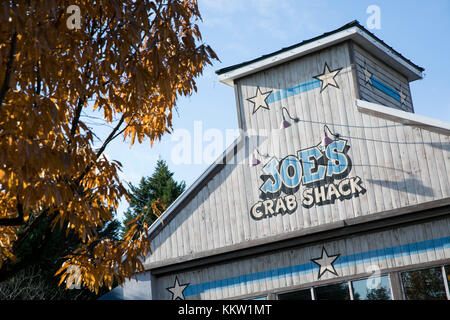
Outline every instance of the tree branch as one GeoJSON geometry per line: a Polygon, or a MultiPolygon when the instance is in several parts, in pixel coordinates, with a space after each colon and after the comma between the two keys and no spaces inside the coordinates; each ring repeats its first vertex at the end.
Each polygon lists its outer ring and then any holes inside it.
{"type": "Polygon", "coordinates": [[[47,215],[48,209],[42,211],[40,215],[35,218],[31,223],[24,231],[24,232],[19,235],[18,240],[15,241],[13,245],[12,250],[13,251],[20,247],[20,246],[30,233],[34,231],[35,229],[40,223],[47,215]]]}
{"type": "MultiPolygon", "coordinates": [[[[96,154],[96,159],[98,159],[102,153],[103,153],[107,146],[113,139],[117,137],[116,133],[118,131],[125,120],[125,116],[123,113],[118,123],[115,127],[111,132],[102,145],[98,150],[96,154]]],[[[79,185],[80,182],[91,169],[93,165],[93,163],[90,164],[90,165],[86,167],[82,174],[76,179],[75,180],[75,185],[79,185]]]]}
{"type": "Polygon", "coordinates": [[[97,151],[96,156],[98,159],[103,152],[108,144],[117,136],[116,134],[118,130],[119,130],[125,119],[125,115],[123,113],[118,123],[114,129],[111,132],[102,145],[98,151],[97,151]]]}
{"type": "Polygon", "coordinates": [[[44,236],[41,243],[37,247],[33,248],[32,252],[30,254],[23,258],[18,262],[12,265],[8,264],[3,265],[0,271],[0,282],[10,278],[34,262],[35,260],[40,258],[43,249],[48,242],[50,238],[51,231],[51,227],[48,227],[44,236]]]}
{"type": "Polygon", "coordinates": [[[71,135],[70,142],[71,140],[71,139],[75,134],[80,119],[81,113],[84,103],[85,98],[83,97],[84,98],[79,98],[77,107],[76,108],[74,118],[72,119],[70,135],[71,135]]]}
{"type": "Polygon", "coordinates": [[[113,136],[111,140],[115,139],[115,138],[123,133],[130,125],[134,116],[132,116],[125,127],[119,132],[113,136]]]}
{"type": "MultiPolygon", "coordinates": [[[[74,136],[80,120],[81,113],[83,106],[86,101],[87,97],[83,96],[83,97],[79,98],[77,106],[75,112],[74,118],[72,119],[70,135],[69,140],[69,144],[70,146],[73,136],[74,136]]],[[[88,81],[87,78],[88,78],[91,66],[91,62],[89,60],[88,62],[85,69],[83,74],[84,78],[83,80],[88,81]]],[[[96,26],[96,22],[95,18],[92,24],[91,23],[90,37],[92,38],[95,32],[96,26]]]]}
{"type": "Polygon", "coordinates": [[[23,224],[24,224],[24,219],[23,208],[22,204],[18,203],[17,206],[17,208],[18,216],[14,218],[1,218],[0,221],[0,226],[19,226],[23,224]]]}
{"type": "Polygon", "coordinates": [[[0,106],[2,106],[3,102],[4,99],[9,88],[10,77],[11,75],[13,63],[15,55],[16,46],[17,40],[17,32],[14,32],[12,38],[10,51],[4,79],[2,87],[0,90],[0,106]]]}
{"type": "Polygon", "coordinates": [[[40,59],[39,59],[36,64],[36,87],[35,91],[36,95],[40,95],[41,89],[41,81],[42,81],[40,73],[40,66],[39,68],[40,63],[40,59]]]}

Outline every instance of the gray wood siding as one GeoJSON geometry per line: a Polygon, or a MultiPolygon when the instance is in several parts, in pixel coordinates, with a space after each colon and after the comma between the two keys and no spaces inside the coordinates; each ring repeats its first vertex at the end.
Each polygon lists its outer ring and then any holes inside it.
{"type": "Polygon", "coordinates": [[[409,83],[405,76],[391,68],[362,48],[356,44],[353,44],[354,56],[358,86],[361,99],[371,102],[380,104],[405,111],[413,112],[413,105],[409,83]],[[397,91],[401,89],[405,95],[405,100],[403,104],[391,96],[378,89],[366,81],[364,71],[365,67],[375,78],[375,79],[397,91]]]}
{"type": "Polygon", "coordinates": [[[272,134],[260,143],[259,149],[262,154],[267,153],[280,159],[290,154],[295,155],[297,151],[318,144],[322,139],[324,123],[328,125],[332,131],[340,133],[350,146],[348,153],[353,165],[349,177],[359,176],[367,192],[353,198],[307,209],[301,206],[303,186],[294,194],[299,205],[295,212],[256,221],[249,214],[252,206],[259,201],[262,169],[269,159],[262,158],[260,165],[253,167],[248,166],[249,151],[244,148],[240,149],[231,163],[226,165],[211,179],[204,182],[203,189],[192,197],[189,203],[156,235],[151,245],[153,254],[146,259],[146,264],[165,260],[184,257],[188,258],[193,254],[209,251],[281,234],[403,207],[450,197],[450,136],[444,135],[359,112],[355,104],[356,95],[347,44],[343,44],[242,79],[237,83],[238,99],[245,127],[254,130],[269,130],[272,134]],[[312,80],[314,76],[322,73],[326,61],[331,70],[343,68],[335,78],[339,88],[329,86],[321,93],[319,87],[270,104],[270,110],[261,108],[253,115],[253,104],[246,99],[254,96],[258,85],[262,92],[285,89],[312,80]],[[283,130],[279,129],[282,107],[286,107],[293,117],[301,118],[298,123],[291,122],[292,126],[283,130]]]}
{"type": "Polygon", "coordinates": [[[361,235],[338,240],[319,243],[309,246],[289,249],[278,252],[210,266],[206,268],[196,269],[175,274],[170,274],[153,278],[154,291],[154,299],[171,299],[171,293],[165,289],[172,286],[176,275],[181,284],[190,283],[184,292],[186,299],[223,299],[249,295],[257,296],[270,292],[283,292],[297,287],[308,286],[312,283],[319,286],[321,281],[341,282],[344,277],[361,277],[372,273],[368,267],[377,266],[382,274],[387,273],[392,269],[408,266],[408,269],[414,269],[415,265],[436,262],[448,262],[450,258],[450,218],[447,217],[431,222],[361,235]],[[333,264],[338,276],[326,271],[319,280],[318,275],[319,267],[310,261],[321,256],[322,248],[326,249],[328,255],[340,255],[333,264]]]}

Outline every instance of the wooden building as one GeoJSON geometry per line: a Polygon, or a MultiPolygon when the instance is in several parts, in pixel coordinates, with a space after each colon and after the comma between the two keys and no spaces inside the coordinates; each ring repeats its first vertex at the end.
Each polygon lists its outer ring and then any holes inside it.
{"type": "Polygon", "coordinates": [[[217,71],[220,82],[234,87],[239,125],[243,133],[163,214],[164,225],[157,221],[151,226],[152,254],[145,260],[146,272],[110,293],[121,299],[449,299],[450,257],[450,123],[415,115],[409,83],[422,78],[423,69],[404,57],[355,21],[333,31],[262,57],[217,71]]]}

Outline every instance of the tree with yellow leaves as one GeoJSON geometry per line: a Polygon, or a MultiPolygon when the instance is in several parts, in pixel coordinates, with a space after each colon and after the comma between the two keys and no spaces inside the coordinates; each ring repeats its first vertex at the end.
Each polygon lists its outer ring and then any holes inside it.
{"type": "Polygon", "coordinates": [[[127,234],[119,241],[98,237],[98,230],[111,220],[121,197],[128,195],[118,176],[121,164],[106,158],[103,153],[113,139],[121,137],[132,145],[136,140],[140,143],[147,139],[152,143],[172,128],[172,113],[178,97],[192,94],[196,89],[195,80],[202,72],[205,66],[217,58],[213,50],[202,42],[197,22],[201,18],[196,0],[118,0],[100,1],[19,0],[0,3],[0,275],[0,281],[7,279],[25,267],[29,258],[38,254],[39,245],[27,255],[16,256],[17,252],[43,220],[50,222],[42,237],[33,241],[45,243],[47,237],[56,226],[68,236],[77,237],[81,244],[69,254],[58,273],[62,282],[72,275],[74,265],[81,284],[96,292],[103,286],[111,287],[114,282],[121,283],[135,273],[143,270],[142,259],[151,252],[147,224],[134,222],[127,234]],[[94,148],[94,139],[97,135],[84,119],[89,107],[99,114],[111,130],[98,148],[94,148]]]}

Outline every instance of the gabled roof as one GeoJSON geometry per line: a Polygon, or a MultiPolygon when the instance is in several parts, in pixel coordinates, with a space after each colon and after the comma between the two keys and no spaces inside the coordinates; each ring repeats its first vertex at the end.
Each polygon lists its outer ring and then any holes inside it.
{"type": "Polygon", "coordinates": [[[423,68],[415,64],[396,51],[361,25],[357,20],[355,20],[335,30],[323,34],[319,36],[293,45],[255,59],[218,70],[216,72],[219,76],[219,81],[231,86],[233,85],[234,80],[266,69],[274,66],[300,57],[310,53],[351,39],[364,48],[407,77],[408,81],[413,81],[422,78],[423,68]]]}

